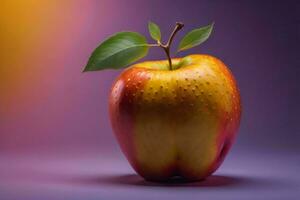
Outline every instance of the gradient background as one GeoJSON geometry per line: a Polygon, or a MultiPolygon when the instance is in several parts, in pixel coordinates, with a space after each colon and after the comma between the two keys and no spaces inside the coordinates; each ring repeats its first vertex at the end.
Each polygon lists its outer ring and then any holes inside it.
{"type": "MultiPolygon", "coordinates": [[[[300,196],[299,192],[300,140],[299,116],[300,108],[300,48],[300,5],[299,1],[232,1],[187,0],[183,1],[171,0],[97,0],[26,0],[1,0],[0,5],[0,174],[0,199],[118,199],[119,197],[131,199],[180,198],[213,198],[231,199],[243,197],[251,199],[285,197],[292,199],[300,196]],[[190,53],[202,53],[214,55],[224,61],[233,72],[240,88],[243,106],[242,122],[237,140],[228,157],[215,176],[200,184],[175,184],[177,188],[145,183],[136,176],[121,153],[114,137],[108,120],[107,99],[111,83],[121,71],[108,70],[100,72],[82,74],[81,71],[93,49],[105,38],[115,32],[127,30],[137,31],[146,35],[150,39],[147,29],[147,20],[152,20],[161,26],[164,39],[168,36],[176,21],[185,22],[185,28],[177,35],[177,42],[189,30],[215,21],[215,29],[210,39],[203,45],[178,55],[183,56],[190,53]]],[[[160,49],[152,49],[147,59],[165,59],[160,49]]]]}

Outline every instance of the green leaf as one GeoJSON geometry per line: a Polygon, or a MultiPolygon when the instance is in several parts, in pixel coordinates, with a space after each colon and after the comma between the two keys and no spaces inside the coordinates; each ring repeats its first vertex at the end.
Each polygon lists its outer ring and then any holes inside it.
{"type": "Polygon", "coordinates": [[[178,51],[181,51],[186,50],[201,44],[202,43],[208,39],[212,31],[214,23],[213,25],[213,23],[207,26],[196,29],[193,30],[186,34],[179,44],[178,51]]]}
{"type": "Polygon", "coordinates": [[[161,33],[160,29],[158,25],[150,21],[148,24],[148,29],[151,36],[154,40],[160,41],[161,39],[161,33]]]}
{"type": "Polygon", "coordinates": [[[96,48],[90,57],[88,62],[83,72],[90,71],[94,71],[106,69],[118,69],[126,66],[138,60],[147,55],[149,47],[147,43],[146,38],[140,34],[135,32],[121,32],[112,36],[107,39],[96,48]]]}

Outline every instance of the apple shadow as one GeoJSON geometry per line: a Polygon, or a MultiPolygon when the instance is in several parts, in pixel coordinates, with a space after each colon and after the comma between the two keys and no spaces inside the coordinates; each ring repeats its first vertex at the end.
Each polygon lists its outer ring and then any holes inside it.
{"type": "Polygon", "coordinates": [[[189,182],[182,178],[176,177],[164,182],[155,182],[147,181],[140,176],[136,174],[101,174],[71,173],[67,173],[63,171],[48,171],[33,169],[28,171],[22,175],[18,174],[17,180],[19,179],[35,181],[42,182],[54,183],[85,187],[118,186],[131,186],[158,187],[190,187],[223,188],[230,188],[234,189],[239,188],[265,188],[276,188],[287,187],[289,184],[284,180],[279,179],[275,177],[265,176],[252,176],[251,174],[243,175],[238,175],[218,174],[212,175],[201,181],[189,182]]]}
{"type": "Polygon", "coordinates": [[[152,182],[144,180],[142,177],[136,174],[77,174],[79,173],[72,174],[61,172],[55,171],[51,171],[37,170],[36,169],[26,173],[22,177],[18,176],[18,179],[31,180],[31,181],[44,182],[59,184],[63,184],[75,186],[86,187],[118,186],[127,187],[166,187],[175,188],[182,187],[197,188],[201,187],[208,188],[224,188],[237,189],[246,188],[259,189],[288,187],[289,184],[285,181],[277,178],[276,177],[264,176],[259,177],[255,176],[251,176],[251,174],[245,175],[236,175],[218,174],[212,175],[201,181],[193,182],[189,182],[184,179],[180,178],[174,178],[164,182],[152,182]]]}
{"type": "Polygon", "coordinates": [[[201,181],[193,182],[188,182],[185,180],[180,178],[176,178],[163,182],[152,182],[144,180],[143,178],[135,174],[127,174],[125,175],[105,175],[97,177],[80,177],[74,178],[69,179],[70,183],[74,184],[87,185],[112,185],[135,186],[141,186],[164,187],[226,187],[231,186],[229,187],[235,186],[258,185],[255,181],[251,179],[242,177],[237,177],[221,175],[213,175],[201,181]]]}

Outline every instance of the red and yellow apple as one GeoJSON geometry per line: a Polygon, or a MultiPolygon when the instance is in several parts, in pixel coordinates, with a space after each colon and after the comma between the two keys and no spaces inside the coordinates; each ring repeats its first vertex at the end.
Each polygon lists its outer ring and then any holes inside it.
{"type": "Polygon", "coordinates": [[[234,141],[240,120],[241,109],[239,92],[233,76],[225,64],[218,59],[208,55],[192,55],[182,58],[172,58],[173,70],[169,70],[168,61],[152,61],[135,64],[124,71],[113,84],[109,100],[110,116],[113,129],[121,148],[135,171],[147,180],[158,181],[167,180],[175,176],[179,176],[191,181],[203,179],[211,174],[219,167],[234,141]]]}

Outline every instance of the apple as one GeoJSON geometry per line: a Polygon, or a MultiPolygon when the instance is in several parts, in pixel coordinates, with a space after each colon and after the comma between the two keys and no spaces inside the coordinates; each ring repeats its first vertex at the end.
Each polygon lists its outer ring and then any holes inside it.
{"type": "Polygon", "coordinates": [[[188,180],[200,180],[211,174],[219,167],[231,146],[239,125],[241,109],[239,92],[234,79],[227,67],[217,58],[207,55],[192,55],[182,58],[173,59],[172,62],[176,69],[172,71],[168,70],[168,60],[145,62],[134,65],[122,73],[113,84],[109,99],[110,117],[113,129],[123,152],[136,172],[147,180],[157,181],[166,180],[175,176],[181,176],[188,180]]]}
{"type": "MultiPolygon", "coordinates": [[[[212,56],[199,54],[189,55],[182,58],[170,58],[170,47],[175,34],[184,26],[178,22],[166,44],[162,44],[159,27],[150,21],[149,28],[151,37],[156,40],[157,44],[148,44],[143,36],[134,32],[121,32],[107,39],[94,51],[84,71],[92,71],[110,68],[116,69],[136,61],[146,55],[149,47],[161,47],[165,52],[168,59],[159,61],[148,61],[135,64],[123,71],[113,84],[109,98],[109,107],[110,119],[113,130],[122,150],[135,171],[147,180],[154,181],[166,181],[178,176],[188,181],[194,181],[201,180],[213,173],[222,163],[233,143],[240,123],[241,111],[240,94],[235,80],[231,72],[222,61],[212,56]]],[[[191,31],[180,42],[178,50],[182,51],[200,44],[208,38],[212,30],[213,24],[191,31]]]]}

